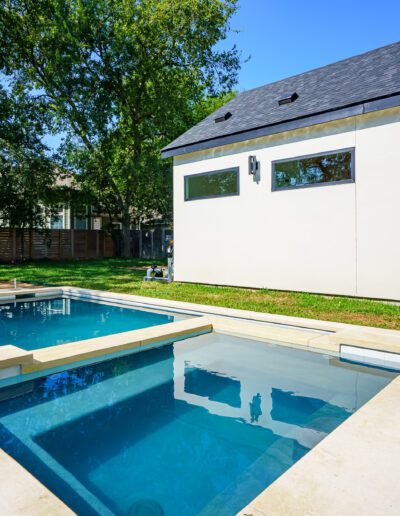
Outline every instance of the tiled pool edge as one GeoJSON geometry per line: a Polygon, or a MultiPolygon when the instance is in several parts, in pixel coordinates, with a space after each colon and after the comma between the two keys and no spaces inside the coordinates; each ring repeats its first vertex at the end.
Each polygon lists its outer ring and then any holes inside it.
{"type": "Polygon", "coordinates": [[[301,515],[342,516],[351,516],[355,514],[394,516],[398,514],[400,499],[398,480],[400,476],[400,377],[397,377],[387,386],[331,433],[237,514],[243,516],[297,516],[301,515]]]}
{"type": "MultiPolygon", "coordinates": [[[[38,297],[48,297],[60,294],[102,301],[123,301],[132,306],[178,311],[204,316],[149,328],[27,352],[16,347],[14,357],[9,345],[3,364],[9,367],[21,367],[21,372],[28,374],[37,371],[48,371],[50,367],[77,364],[83,359],[94,360],[107,358],[110,353],[121,351],[130,352],[188,337],[204,332],[213,331],[260,340],[273,341],[283,345],[292,346],[319,352],[340,355],[342,345],[350,347],[353,353],[361,350],[355,361],[369,350],[397,356],[400,352],[400,332],[341,324],[216,307],[67,287],[31,291],[38,297]],[[93,348],[94,340],[99,346],[93,348]]],[[[379,500],[381,496],[386,497],[379,507],[385,507],[386,514],[391,514],[390,509],[400,504],[400,494],[394,504],[387,506],[391,499],[383,488],[378,494],[374,486],[375,478],[365,474],[375,472],[375,456],[386,459],[380,465],[385,479],[390,474],[390,481],[394,482],[400,472],[388,471],[388,463],[393,468],[393,454],[397,455],[396,467],[400,470],[400,439],[395,431],[400,425],[400,377],[392,382],[285,473],[238,514],[245,515],[344,514],[353,514],[360,509],[360,499],[354,496],[354,489],[363,497],[367,493],[379,500]],[[363,451],[353,461],[349,470],[343,466],[348,458],[343,455],[343,450],[349,453],[359,448],[348,443],[359,445],[363,451]],[[339,511],[334,504],[337,496],[344,496],[339,511]],[[340,475],[341,486],[343,495],[337,492],[336,484],[340,475]],[[309,487],[309,479],[314,479],[313,485],[317,484],[321,491],[309,487]],[[319,484],[319,478],[325,474],[330,481],[319,484]],[[330,501],[330,506],[322,507],[325,498],[330,501]],[[326,460],[330,471],[323,471],[326,460]],[[287,496],[291,490],[298,495],[287,496]],[[298,467],[302,473],[297,477],[298,467]]],[[[32,507],[38,507],[43,491],[32,489],[32,507]]],[[[56,500],[51,512],[46,506],[44,514],[64,514],[58,511],[57,499],[49,492],[56,500]]],[[[11,491],[2,502],[17,503],[11,491]]],[[[10,299],[8,293],[0,293],[0,299],[10,299]]],[[[376,512],[366,512],[363,505],[363,514],[379,514],[376,512]]],[[[30,474],[25,469],[27,486],[30,474]]],[[[0,371],[2,366],[0,349],[0,371]]],[[[18,515],[18,504],[14,513],[18,515]]]]}

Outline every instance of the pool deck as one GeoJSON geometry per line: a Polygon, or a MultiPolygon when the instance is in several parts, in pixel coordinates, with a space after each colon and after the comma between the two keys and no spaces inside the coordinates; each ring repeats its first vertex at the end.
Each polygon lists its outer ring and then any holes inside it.
{"type": "MultiPolygon", "coordinates": [[[[69,287],[43,288],[44,289],[5,290],[0,292],[0,300],[39,299],[63,295],[95,301],[111,302],[133,307],[181,312],[193,316],[173,323],[30,351],[26,351],[14,346],[0,346],[0,381],[22,381],[34,374],[45,374],[59,368],[63,369],[113,357],[120,353],[132,353],[151,347],[158,347],[175,341],[211,331],[272,342],[332,355],[332,360],[343,358],[400,369],[400,332],[352,325],[187,303],[69,287]]],[[[398,514],[400,503],[400,382],[399,375],[385,388],[329,435],[241,511],[240,516],[309,515],[352,515],[358,513],[365,515],[398,514]]],[[[73,514],[70,510],[31,475],[3,452],[0,458],[0,477],[16,475],[16,468],[18,478],[0,499],[1,514],[73,514]],[[26,504],[21,489],[26,493],[26,504]]]]}
{"type": "Polygon", "coordinates": [[[32,516],[67,516],[75,514],[61,501],[24,468],[2,450],[0,448],[0,483],[1,487],[0,506],[0,514],[7,516],[27,515],[32,516]]]}

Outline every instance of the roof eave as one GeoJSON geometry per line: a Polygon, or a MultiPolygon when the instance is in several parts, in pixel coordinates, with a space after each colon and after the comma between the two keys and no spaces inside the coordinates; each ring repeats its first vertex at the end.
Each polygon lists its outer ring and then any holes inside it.
{"type": "Polygon", "coordinates": [[[286,131],[293,130],[359,115],[372,112],[400,106],[400,94],[396,94],[380,99],[366,100],[361,103],[347,107],[327,111],[323,113],[311,115],[291,120],[230,134],[223,136],[175,147],[167,147],[161,150],[161,155],[163,159],[221,146],[240,142],[274,134],[286,131]]]}

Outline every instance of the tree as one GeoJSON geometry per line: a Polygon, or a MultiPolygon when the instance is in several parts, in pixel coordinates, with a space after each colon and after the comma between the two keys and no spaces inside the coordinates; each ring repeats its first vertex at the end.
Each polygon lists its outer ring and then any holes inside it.
{"type": "Polygon", "coordinates": [[[194,105],[207,94],[212,96],[231,89],[236,82],[240,63],[238,49],[218,50],[215,46],[228,35],[230,18],[236,9],[237,0],[85,0],[2,0],[0,23],[0,67],[13,78],[14,85],[41,92],[59,128],[68,131],[67,146],[86,150],[86,173],[95,174],[99,184],[106,184],[112,192],[116,206],[122,217],[125,256],[129,254],[132,204],[143,205],[143,185],[151,198],[157,190],[158,181],[151,183],[151,167],[160,148],[187,128],[187,123],[194,105]]]}
{"type": "Polygon", "coordinates": [[[20,94],[11,95],[0,85],[0,224],[13,228],[23,228],[43,227],[45,222],[44,204],[51,206],[55,176],[55,167],[46,150],[48,150],[41,140],[44,118],[40,105],[35,101],[20,94]]]}
{"type": "MultiPolygon", "coordinates": [[[[144,220],[148,220],[155,216],[160,217],[164,220],[172,220],[172,171],[171,160],[162,160],[160,151],[165,142],[159,138],[159,141],[152,140],[151,145],[147,145],[143,153],[145,173],[139,174],[133,186],[131,217],[133,222],[139,225],[144,220]]],[[[72,144],[64,146],[64,154],[67,158],[66,166],[71,165],[73,170],[77,171],[76,180],[79,184],[82,193],[101,207],[101,211],[108,213],[111,227],[111,221],[120,215],[119,208],[115,201],[115,197],[106,177],[100,173],[103,161],[99,156],[97,160],[93,159],[93,155],[89,155],[84,147],[72,144]]],[[[205,96],[191,105],[186,115],[184,130],[193,126],[233,98],[237,92],[230,92],[212,96],[205,96]]]]}

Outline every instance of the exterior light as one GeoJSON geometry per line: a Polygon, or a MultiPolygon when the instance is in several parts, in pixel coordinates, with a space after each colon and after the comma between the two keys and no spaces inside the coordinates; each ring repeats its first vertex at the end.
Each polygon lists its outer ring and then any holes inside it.
{"type": "Polygon", "coordinates": [[[257,159],[255,155],[250,155],[248,160],[249,166],[249,175],[253,175],[253,180],[258,183],[260,180],[260,163],[257,159]]]}

